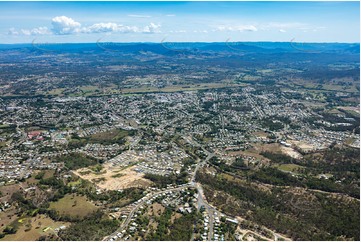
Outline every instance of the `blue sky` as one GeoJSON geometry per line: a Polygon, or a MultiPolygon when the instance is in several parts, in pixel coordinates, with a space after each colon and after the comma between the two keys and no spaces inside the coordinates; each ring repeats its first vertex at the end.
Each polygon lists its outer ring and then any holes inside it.
{"type": "Polygon", "coordinates": [[[126,42],[196,41],[213,42],[236,41],[289,41],[293,39],[298,42],[359,42],[360,30],[360,9],[359,2],[353,2],[0,2],[0,43],[61,42],[90,42],[103,41],[126,42]]]}

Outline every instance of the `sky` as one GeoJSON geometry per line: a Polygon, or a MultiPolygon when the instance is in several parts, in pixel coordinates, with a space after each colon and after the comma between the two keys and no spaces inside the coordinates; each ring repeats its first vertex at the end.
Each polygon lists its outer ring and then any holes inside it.
{"type": "Polygon", "coordinates": [[[352,2],[327,2],[322,2],[0,2],[0,43],[93,43],[101,41],[108,42],[213,42],[240,41],[278,41],[287,42],[292,40],[296,42],[360,42],[360,6],[358,1],[352,2]]]}

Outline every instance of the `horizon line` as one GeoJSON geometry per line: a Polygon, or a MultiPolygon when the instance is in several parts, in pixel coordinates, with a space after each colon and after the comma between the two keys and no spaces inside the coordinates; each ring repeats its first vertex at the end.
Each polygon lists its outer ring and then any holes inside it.
{"type": "Polygon", "coordinates": [[[36,43],[32,42],[12,43],[0,43],[0,45],[24,45],[29,44],[27,45],[45,44],[49,45],[54,44],[89,44],[108,43],[129,44],[152,44],[173,43],[191,43],[189,44],[204,43],[208,44],[217,43],[291,43],[312,44],[360,44],[360,42],[321,42],[295,41],[289,40],[291,41],[214,41],[210,42],[200,41],[175,41],[153,42],[147,41],[143,42],[139,41],[129,42],[124,42],[106,41],[102,42],[98,41],[94,42],[42,42],[36,43]]]}

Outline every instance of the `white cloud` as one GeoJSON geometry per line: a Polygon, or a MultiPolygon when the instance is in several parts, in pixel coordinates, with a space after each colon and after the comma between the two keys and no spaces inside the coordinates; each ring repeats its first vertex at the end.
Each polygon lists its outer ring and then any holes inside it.
{"type": "Polygon", "coordinates": [[[52,29],[55,34],[60,34],[62,35],[67,34],[71,34],[75,33],[80,32],[81,23],[75,21],[71,18],[64,16],[58,16],[52,19],[52,23],[53,29],[52,29]]]}
{"type": "Polygon", "coordinates": [[[19,32],[14,28],[10,28],[8,31],[8,35],[19,35],[19,32]]]}
{"type": "Polygon", "coordinates": [[[37,27],[39,28],[27,29],[22,29],[19,31],[14,28],[9,29],[8,34],[11,35],[28,35],[26,36],[35,35],[48,35],[53,33],[46,27],[37,27]]]}
{"type": "MultiPolygon", "coordinates": [[[[169,33],[185,33],[188,31],[184,30],[170,30],[169,33]]],[[[193,30],[193,32],[194,32],[194,31],[193,30]]]]}
{"type": "Polygon", "coordinates": [[[168,14],[164,16],[168,17],[175,17],[177,15],[173,14],[168,14]]]}
{"type": "Polygon", "coordinates": [[[271,22],[267,23],[262,23],[246,25],[223,25],[215,26],[215,29],[212,30],[213,32],[218,31],[240,32],[244,32],[247,31],[251,32],[260,31],[278,31],[282,33],[285,33],[291,29],[305,30],[309,30],[310,29],[309,25],[305,23],[295,22],[271,22]]]}
{"type": "Polygon", "coordinates": [[[217,30],[222,31],[233,31],[242,32],[247,31],[254,32],[259,30],[253,25],[239,25],[237,26],[219,26],[218,25],[217,30]]]}
{"type": "Polygon", "coordinates": [[[119,24],[113,23],[96,23],[98,24],[90,25],[92,26],[82,28],[80,32],[87,33],[108,33],[112,32],[117,33],[158,33],[160,32],[159,27],[160,29],[160,25],[159,25],[152,23],[142,28],[140,28],[136,26],[127,26],[119,24]]]}
{"type": "Polygon", "coordinates": [[[305,27],[306,25],[307,24],[296,22],[290,22],[286,23],[276,22],[271,22],[267,24],[265,24],[261,27],[268,28],[277,28],[281,29],[296,28],[305,27]]]}
{"type": "Polygon", "coordinates": [[[129,17],[140,18],[150,18],[153,16],[147,15],[139,15],[132,14],[128,15],[129,17]]]}
{"type": "Polygon", "coordinates": [[[149,25],[144,27],[142,32],[147,33],[160,33],[160,29],[159,31],[160,25],[154,24],[155,23],[150,23],[149,25]]]}
{"type": "Polygon", "coordinates": [[[197,33],[208,33],[208,31],[206,30],[195,30],[192,32],[197,33]]]}
{"type": "Polygon", "coordinates": [[[21,29],[21,33],[24,35],[42,35],[51,34],[51,33],[48,29],[47,27],[37,27],[39,28],[34,28],[30,30],[25,29],[21,29]]]}
{"type": "Polygon", "coordinates": [[[81,32],[86,33],[100,33],[119,32],[125,33],[134,32],[139,32],[139,28],[135,26],[126,26],[114,23],[98,23],[82,29],[81,32]]]}
{"type": "Polygon", "coordinates": [[[18,34],[27,35],[43,35],[47,34],[66,35],[84,33],[147,33],[160,33],[160,24],[151,23],[143,27],[132,26],[128,26],[111,22],[107,23],[98,23],[88,26],[81,27],[82,25],[71,18],[64,16],[58,16],[53,18],[51,23],[53,27],[52,27],[51,31],[46,27],[41,27],[30,29],[22,29],[19,31],[13,28],[9,29],[8,34],[11,35],[20,35],[18,34]]]}
{"type": "Polygon", "coordinates": [[[113,32],[117,30],[118,29],[118,25],[114,23],[98,23],[82,29],[82,32],[93,33],[111,32],[113,32]]]}

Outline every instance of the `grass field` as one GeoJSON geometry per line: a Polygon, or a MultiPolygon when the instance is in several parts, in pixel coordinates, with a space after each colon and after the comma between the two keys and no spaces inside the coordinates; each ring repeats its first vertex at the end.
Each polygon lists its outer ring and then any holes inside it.
{"type": "Polygon", "coordinates": [[[18,228],[16,234],[7,235],[0,240],[11,241],[34,241],[38,239],[43,235],[54,234],[55,232],[54,230],[62,225],[69,226],[70,223],[66,222],[56,222],[49,218],[44,215],[38,215],[35,217],[29,217],[18,219],[14,222],[18,228]]]}
{"type": "Polygon", "coordinates": [[[28,183],[32,184],[35,183],[33,184],[38,184],[40,179],[37,179],[35,178],[38,174],[43,173],[44,173],[43,177],[41,178],[45,179],[49,178],[53,176],[55,172],[54,170],[34,170],[34,172],[27,180],[28,183]]]}
{"type": "Polygon", "coordinates": [[[52,90],[51,90],[47,93],[50,95],[58,95],[62,94],[62,92],[66,89],[64,88],[57,88],[52,90]]]}
{"type": "Polygon", "coordinates": [[[84,92],[91,92],[89,93],[93,92],[99,88],[96,86],[92,86],[88,85],[86,86],[81,86],[80,89],[84,92]]]}
{"type": "Polygon", "coordinates": [[[108,131],[94,134],[90,136],[89,141],[92,142],[96,143],[100,142],[118,141],[129,135],[129,132],[125,130],[118,129],[115,129],[108,131]]]}
{"type": "Polygon", "coordinates": [[[71,182],[70,181],[67,185],[71,187],[76,187],[80,185],[81,185],[82,181],[81,183],[81,179],[78,179],[78,180],[71,182]]]}
{"type": "Polygon", "coordinates": [[[207,84],[192,85],[172,86],[168,86],[163,88],[145,87],[122,89],[122,93],[137,93],[158,92],[170,92],[187,91],[191,91],[208,89],[221,88],[230,87],[245,86],[245,84],[233,84],[229,85],[224,83],[205,83],[207,84]]]}
{"type": "MultiPolygon", "coordinates": [[[[82,94],[81,92],[66,94],[69,96],[89,96],[94,95],[99,96],[113,94],[127,94],[138,93],[161,92],[172,92],[187,91],[191,91],[209,89],[220,88],[242,86],[247,85],[243,83],[233,84],[229,85],[224,83],[203,83],[194,85],[190,84],[171,86],[167,86],[163,88],[158,88],[145,86],[141,86],[133,88],[128,88],[118,89],[115,85],[101,89],[97,86],[87,85],[78,88],[84,92],[82,94]],[[97,92],[98,89],[101,92],[97,92]]],[[[65,90],[64,88],[59,88],[48,91],[46,94],[58,96],[61,96],[65,90]]],[[[247,79],[258,80],[258,78],[252,78],[250,75],[247,79]]]]}
{"type": "Polygon", "coordinates": [[[344,111],[352,116],[355,116],[353,117],[358,118],[360,115],[360,109],[357,107],[338,107],[339,109],[344,110],[344,111]]]}
{"type": "Polygon", "coordinates": [[[56,202],[54,202],[50,203],[50,209],[54,209],[59,212],[59,214],[74,216],[84,217],[85,216],[96,210],[96,206],[93,204],[87,201],[85,197],[81,196],[66,195],[65,197],[56,202]]]}
{"type": "Polygon", "coordinates": [[[319,91],[340,91],[354,93],[358,92],[356,83],[350,86],[346,86],[333,83],[323,84],[321,84],[317,82],[311,82],[307,80],[302,80],[298,79],[296,80],[292,80],[292,82],[295,86],[307,89],[311,89],[319,91]]]}
{"type": "Polygon", "coordinates": [[[279,164],[281,165],[276,165],[275,167],[282,171],[289,172],[297,173],[297,170],[300,169],[304,169],[304,167],[294,164],[279,164]]]}

